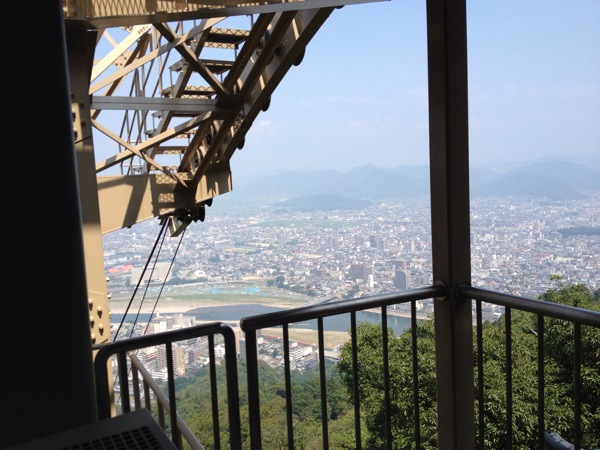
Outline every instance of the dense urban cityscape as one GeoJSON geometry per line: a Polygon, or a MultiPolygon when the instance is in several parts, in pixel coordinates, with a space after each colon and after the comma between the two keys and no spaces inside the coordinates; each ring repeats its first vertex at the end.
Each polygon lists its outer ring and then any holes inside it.
{"type": "MultiPolygon", "coordinates": [[[[180,245],[178,238],[166,238],[159,260],[163,263],[151,274],[155,282],[176,277],[185,282],[196,280],[224,283],[250,279],[258,286],[276,283],[279,287],[305,294],[307,298],[348,298],[428,285],[432,283],[429,210],[426,201],[409,200],[405,202],[383,203],[367,208],[351,210],[302,212],[284,211],[265,206],[252,214],[230,212],[213,214],[209,207],[205,221],[190,224],[180,245]],[[177,248],[176,257],[171,268],[171,261],[177,248]]],[[[473,285],[535,298],[551,286],[550,275],[559,275],[566,283],[583,283],[594,289],[600,288],[600,200],[597,194],[584,200],[561,202],[519,198],[480,197],[472,201],[471,237],[473,285]],[[565,232],[580,228],[596,231],[577,234],[565,232]]],[[[112,291],[136,284],[160,229],[157,221],[150,221],[105,235],[105,260],[112,291]]],[[[143,276],[151,277],[149,269],[143,276]]]]}
{"type": "MultiPolygon", "coordinates": [[[[155,266],[152,262],[143,272],[160,227],[158,222],[150,221],[105,235],[105,261],[113,297],[130,297],[140,279],[149,280],[155,291],[166,281],[162,295],[174,296],[179,292],[187,295],[212,293],[217,301],[221,292],[239,292],[241,304],[249,285],[253,291],[281,292],[282,296],[293,294],[301,305],[326,299],[339,300],[425,286],[432,283],[429,210],[426,200],[381,202],[365,209],[301,212],[287,210],[274,206],[250,207],[249,203],[222,210],[207,210],[206,221],[190,224],[183,239],[166,237],[155,266]],[[235,290],[236,286],[245,286],[246,291],[235,290]]],[[[600,288],[600,199],[597,194],[585,200],[562,202],[520,198],[480,197],[472,201],[471,237],[473,285],[534,298],[553,286],[551,276],[557,275],[565,283],[582,283],[593,289],[600,288]]],[[[139,334],[162,331],[195,323],[193,316],[177,314],[155,318],[152,324],[124,326],[124,333],[139,334]]],[[[179,358],[188,368],[206,362],[206,344],[195,343],[179,358]]],[[[274,365],[279,363],[272,357],[281,353],[276,338],[266,337],[260,348],[262,357],[274,365]]],[[[315,358],[307,343],[301,343],[295,352],[295,363],[300,368],[315,358]]],[[[244,346],[243,334],[237,326],[238,355],[243,356],[244,346]]],[[[432,301],[419,302],[421,314],[432,312],[432,301]]],[[[499,317],[501,310],[483,307],[488,319],[499,317]]]]}

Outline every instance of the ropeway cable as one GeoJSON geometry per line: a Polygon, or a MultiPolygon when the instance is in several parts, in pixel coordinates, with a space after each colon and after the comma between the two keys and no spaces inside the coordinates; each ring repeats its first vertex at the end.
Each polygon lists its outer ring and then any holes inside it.
{"type": "MultiPolygon", "coordinates": [[[[164,242],[164,238],[167,221],[165,221],[161,229],[158,234],[151,252],[147,260],[134,291],[116,332],[113,338],[113,341],[116,341],[122,326],[124,322],[130,308],[132,304],[140,284],[144,278],[144,275],[146,271],[158,244],[159,240],[160,240],[162,248],[162,243],[164,242]]],[[[120,394],[119,397],[114,400],[116,406],[120,401],[120,394]]],[[[113,385],[115,385],[117,380],[117,375],[115,374],[113,381],[113,385]]],[[[132,369],[130,366],[128,371],[130,374],[132,369]]],[[[156,265],[156,258],[154,264],[152,271],[156,265]]],[[[149,282],[146,285],[146,292],[148,287],[149,282]]],[[[131,328],[133,329],[135,325],[131,328]]],[[[138,314],[139,316],[139,309],[138,314]]],[[[136,320],[137,322],[137,315],[136,320]]]]}
{"type": "Polygon", "coordinates": [[[141,282],[154,252],[161,236],[164,232],[167,226],[168,221],[164,221],[164,222],[158,236],[157,237],[151,252],[133,293],[128,305],[122,318],[118,328],[113,338],[113,341],[116,341],[123,324],[134,299],[141,282]]]}
{"type": "Polygon", "coordinates": [[[157,297],[153,308],[148,321],[146,324],[146,327],[143,333],[144,336],[148,329],[151,320],[154,314],[163,290],[166,283],[166,279],[167,279],[170,273],[177,254],[181,245],[184,236],[187,229],[187,226],[181,234],[181,236],[178,244],[172,259],[168,270],[165,276],[165,280],[162,285],[157,297]]]}
{"type": "MultiPolygon", "coordinates": [[[[150,281],[151,280],[159,258],[166,234],[166,230],[164,227],[161,231],[162,237],[159,249],[154,260],[154,264],[151,272],[145,287],[144,293],[140,302],[137,313],[132,325],[131,330],[130,337],[132,336],[144,303],[146,296],[148,292],[150,281]]],[[[168,272],[163,281],[163,287],[166,282],[168,276],[168,272]]],[[[148,322],[149,323],[153,315],[151,315],[148,322]]],[[[162,293],[162,287],[161,290],[162,293]]]]}
{"type": "MultiPolygon", "coordinates": [[[[177,247],[173,256],[168,270],[160,290],[157,297],[149,319],[144,330],[143,335],[145,335],[148,329],[152,316],[153,316],[157,306],[165,284],[169,274],[170,273],[176,257],[180,247],[187,228],[185,228],[182,233],[178,243],[177,247]]],[[[141,279],[143,279],[143,275],[147,267],[161,235],[162,235],[161,244],[161,249],[166,235],[165,231],[165,227],[163,226],[155,242],[153,249],[142,274],[141,279]]],[[[145,296],[145,294],[148,291],[146,286],[146,291],[143,298],[140,304],[136,318],[132,327],[132,333],[133,331],[138,319],[145,296]]],[[[160,253],[160,248],[154,263],[153,271],[160,253]]],[[[127,309],[131,306],[131,302],[132,302],[135,295],[135,291],[133,295],[127,309]]],[[[120,397],[115,399],[115,404],[118,404],[120,401],[120,397]]],[[[117,380],[116,374],[112,384],[115,384],[117,380]]],[[[122,317],[121,326],[124,321],[126,314],[122,317]]],[[[129,367],[128,372],[131,373],[133,367],[129,367]]],[[[136,292],[139,285],[140,281],[138,281],[138,285],[136,287],[136,292]]],[[[115,340],[118,333],[118,331],[115,335],[115,340]]],[[[136,356],[139,350],[136,350],[136,356]]]]}

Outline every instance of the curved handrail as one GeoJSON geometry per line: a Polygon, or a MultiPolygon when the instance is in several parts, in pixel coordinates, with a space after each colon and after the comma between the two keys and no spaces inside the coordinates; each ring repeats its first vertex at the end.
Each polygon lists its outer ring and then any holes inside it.
{"type": "MultiPolygon", "coordinates": [[[[121,379],[127,381],[127,376],[122,373],[127,370],[126,361],[128,355],[133,362],[130,352],[143,348],[159,345],[163,345],[194,338],[219,334],[223,336],[225,343],[225,361],[227,372],[226,378],[230,436],[232,446],[237,447],[241,445],[241,434],[239,404],[239,394],[237,380],[237,368],[235,334],[231,326],[221,322],[214,322],[205,324],[117,341],[99,345],[93,348],[97,351],[94,363],[96,382],[98,413],[99,419],[109,418],[111,414],[111,390],[109,384],[108,363],[113,354],[118,356],[121,373],[121,379]]],[[[166,396],[160,402],[161,406],[167,406],[171,414],[173,432],[178,428],[187,439],[191,432],[184,423],[180,425],[180,418],[176,411],[175,403],[166,396]]],[[[128,410],[129,406],[128,389],[121,386],[125,404],[124,409],[128,410]]],[[[174,380],[169,380],[169,389],[170,395],[174,400],[174,380]]],[[[148,383],[156,394],[161,390],[153,381],[148,383]]],[[[140,370],[146,382],[152,379],[149,372],[140,370]]],[[[173,437],[176,441],[179,437],[174,433],[173,437]]],[[[172,367],[169,373],[172,378],[172,367]]],[[[136,368],[142,367],[140,363],[136,368]]]]}
{"type": "Polygon", "coordinates": [[[244,332],[270,327],[280,326],[284,324],[304,321],[357,311],[380,307],[392,304],[397,304],[437,297],[444,297],[447,292],[446,287],[440,283],[427,287],[397,292],[341,301],[325,304],[313,305],[247,317],[241,319],[240,326],[244,332]]]}
{"type": "MultiPolygon", "coordinates": [[[[154,394],[158,403],[166,410],[170,410],[170,405],[168,397],[167,397],[135,354],[129,353],[128,355],[131,362],[134,367],[142,376],[143,381],[151,390],[154,394]]],[[[198,440],[182,417],[177,413],[177,423],[179,431],[193,450],[204,450],[204,448],[198,440]]]]}
{"type": "Polygon", "coordinates": [[[556,318],[570,321],[595,327],[600,327],[600,312],[547,301],[539,300],[491,291],[466,285],[462,285],[457,288],[458,294],[466,298],[488,302],[502,306],[509,307],[556,318]]]}

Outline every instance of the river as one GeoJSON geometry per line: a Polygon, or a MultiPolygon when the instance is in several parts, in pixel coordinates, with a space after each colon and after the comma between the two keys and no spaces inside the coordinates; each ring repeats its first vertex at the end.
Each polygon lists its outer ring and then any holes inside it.
{"type": "MultiPolygon", "coordinates": [[[[285,309],[258,304],[243,304],[232,306],[219,306],[198,308],[183,314],[187,316],[195,316],[198,321],[210,321],[237,322],[246,317],[284,310],[285,309]]],[[[324,318],[324,330],[329,331],[348,331],[350,328],[350,314],[343,314],[324,318]]],[[[403,332],[406,328],[410,327],[410,318],[393,315],[387,315],[388,327],[392,329],[397,335],[403,332]]],[[[381,323],[381,314],[365,311],[360,311],[356,313],[357,322],[381,323]]],[[[299,323],[290,324],[290,328],[317,329],[317,319],[299,323]]],[[[119,324],[123,318],[123,314],[113,314],[110,322],[119,324]]],[[[147,322],[150,318],[150,314],[139,314],[136,322],[147,322]]],[[[134,322],[136,319],[136,314],[128,314],[126,322],[134,322]]],[[[162,316],[171,315],[167,313],[161,313],[162,316]]]]}

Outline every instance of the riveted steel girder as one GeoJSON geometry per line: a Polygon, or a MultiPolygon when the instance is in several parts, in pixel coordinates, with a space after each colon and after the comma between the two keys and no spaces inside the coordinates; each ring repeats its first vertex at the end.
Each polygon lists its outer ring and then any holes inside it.
{"type": "Polygon", "coordinates": [[[306,46],[334,10],[345,5],[383,0],[298,0],[250,2],[223,0],[206,3],[189,0],[138,0],[123,2],[100,0],[63,0],[63,11],[65,23],[81,207],[84,224],[84,238],[91,332],[94,343],[105,342],[109,335],[108,297],[102,250],[102,234],[155,217],[169,221],[171,236],[177,236],[193,221],[204,220],[206,207],[216,196],[232,191],[230,158],[244,146],[246,134],[261,111],[266,111],[275,90],[288,71],[303,59],[306,46]]]}
{"type": "Polygon", "coordinates": [[[112,197],[110,203],[99,202],[103,233],[119,226],[132,226],[131,219],[146,220],[149,211],[157,217],[177,217],[181,212],[205,201],[205,196],[224,194],[232,188],[228,162],[235,152],[243,147],[246,134],[261,111],[265,111],[276,88],[287,72],[302,60],[306,46],[335,8],[354,3],[367,3],[375,0],[322,1],[318,0],[250,2],[219,1],[208,4],[192,1],[116,2],[90,0],[86,1],[65,1],[63,5],[67,34],[84,36],[88,32],[97,33],[92,67],[72,72],[73,77],[87,73],[90,93],[89,113],[74,117],[89,117],[92,132],[87,145],[94,150],[96,175],[101,186],[121,187],[122,195],[112,197]],[[173,208],[158,207],[166,188],[178,202],[173,208]],[[140,204],[125,194],[131,186],[144,185],[147,194],[136,197],[140,204]],[[169,180],[168,184],[141,182],[134,178],[142,176],[147,180],[159,179],[169,180]],[[112,177],[107,184],[101,181],[104,176],[112,177]]]}

